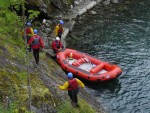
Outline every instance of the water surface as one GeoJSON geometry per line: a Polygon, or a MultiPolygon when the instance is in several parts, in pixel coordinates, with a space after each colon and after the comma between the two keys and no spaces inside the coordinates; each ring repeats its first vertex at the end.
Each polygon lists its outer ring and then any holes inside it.
{"type": "Polygon", "coordinates": [[[101,59],[105,61],[111,62],[116,64],[122,68],[123,72],[117,79],[108,83],[101,84],[97,85],[88,85],[86,89],[91,93],[91,95],[95,96],[99,102],[101,102],[103,106],[107,109],[108,113],[150,113],[150,48],[150,0],[137,0],[130,3],[131,4],[119,5],[114,5],[105,7],[101,5],[96,6],[94,9],[97,13],[95,16],[89,15],[88,16],[84,15],[77,23],[74,28],[72,33],[67,39],[68,47],[84,52],[88,53],[101,59]]]}

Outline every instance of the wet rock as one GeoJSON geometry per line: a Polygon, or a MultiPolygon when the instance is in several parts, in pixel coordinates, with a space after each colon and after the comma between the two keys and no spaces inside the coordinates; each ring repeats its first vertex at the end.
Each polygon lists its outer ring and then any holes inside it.
{"type": "Polygon", "coordinates": [[[80,2],[78,1],[74,1],[74,5],[79,5],[80,2]]]}
{"type": "Polygon", "coordinates": [[[72,30],[75,23],[75,21],[68,21],[64,26],[64,27],[69,29],[70,32],[72,30]]]}
{"type": "Polygon", "coordinates": [[[46,34],[48,34],[52,33],[52,30],[50,28],[46,28],[45,30],[46,34]]]}
{"type": "Polygon", "coordinates": [[[97,14],[97,12],[92,10],[88,12],[90,13],[88,14],[95,15],[97,14]]]}
{"type": "Polygon", "coordinates": [[[52,21],[49,20],[45,21],[49,24],[52,24],[52,21]]]}
{"type": "Polygon", "coordinates": [[[98,3],[102,2],[102,0],[96,0],[97,4],[98,3]]]}
{"type": "Polygon", "coordinates": [[[44,12],[45,13],[47,13],[47,7],[42,1],[39,5],[40,10],[44,12]]]}
{"type": "Polygon", "coordinates": [[[74,9],[73,8],[73,5],[70,5],[70,10],[74,9]]]}
{"type": "Polygon", "coordinates": [[[46,49],[45,51],[47,56],[52,57],[52,58],[56,57],[56,56],[53,51],[52,49],[46,49]]]}

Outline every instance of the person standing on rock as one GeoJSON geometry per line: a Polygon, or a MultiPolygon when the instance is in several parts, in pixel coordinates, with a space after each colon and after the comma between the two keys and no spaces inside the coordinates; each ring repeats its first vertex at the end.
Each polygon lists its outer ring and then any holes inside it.
{"type": "Polygon", "coordinates": [[[38,30],[36,29],[34,29],[34,36],[30,38],[30,41],[29,39],[28,44],[29,44],[33,45],[31,46],[33,50],[33,54],[35,59],[36,64],[38,65],[39,63],[39,53],[40,47],[44,48],[44,43],[42,39],[38,34],[37,36],[38,30]]]}
{"type": "MultiPolygon", "coordinates": [[[[29,21],[27,24],[26,30],[25,28],[27,42],[27,44],[29,40],[33,35],[34,37],[34,33],[33,30],[31,26],[31,23],[29,21]]],[[[31,51],[31,44],[30,44],[28,49],[29,51],[30,53],[31,51]]]]}
{"type": "Polygon", "coordinates": [[[60,39],[61,40],[62,33],[64,32],[63,26],[64,22],[61,20],[60,19],[59,23],[55,28],[55,36],[58,36],[60,39]]]}
{"type": "Polygon", "coordinates": [[[63,49],[63,45],[62,42],[61,42],[59,37],[55,37],[57,38],[52,42],[52,48],[55,54],[63,49]]]}
{"type": "Polygon", "coordinates": [[[68,77],[68,81],[67,81],[62,85],[63,86],[59,85],[59,89],[64,90],[68,89],[68,94],[71,100],[71,102],[74,107],[78,107],[78,100],[77,95],[79,91],[79,87],[80,85],[83,89],[84,88],[84,84],[78,79],[77,78],[73,78],[73,75],[70,71],[67,75],[68,77]]]}

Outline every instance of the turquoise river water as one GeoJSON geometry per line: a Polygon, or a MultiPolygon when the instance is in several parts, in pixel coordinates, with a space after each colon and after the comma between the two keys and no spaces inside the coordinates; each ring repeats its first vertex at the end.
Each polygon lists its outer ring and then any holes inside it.
{"type": "Polygon", "coordinates": [[[67,47],[75,49],[92,55],[106,61],[116,64],[122,68],[123,72],[117,79],[109,82],[96,85],[87,85],[86,89],[92,96],[96,97],[97,101],[101,102],[104,107],[108,113],[150,113],[150,0],[138,0],[131,2],[126,2],[126,4],[112,5],[107,6],[97,5],[93,10],[97,12],[97,14],[93,16],[94,15],[83,15],[77,22],[74,27],[73,31],[67,39],[67,43],[68,43],[67,47]]]}

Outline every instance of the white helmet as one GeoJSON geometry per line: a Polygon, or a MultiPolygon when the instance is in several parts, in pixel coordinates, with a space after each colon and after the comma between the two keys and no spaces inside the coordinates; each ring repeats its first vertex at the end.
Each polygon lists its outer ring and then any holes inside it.
{"type": "Polygon", "coordinates": [[[59,41],[61,39],[59,37],[55,37],[57,38],[55,39],[59,41]]]}

